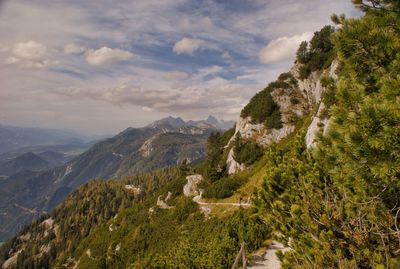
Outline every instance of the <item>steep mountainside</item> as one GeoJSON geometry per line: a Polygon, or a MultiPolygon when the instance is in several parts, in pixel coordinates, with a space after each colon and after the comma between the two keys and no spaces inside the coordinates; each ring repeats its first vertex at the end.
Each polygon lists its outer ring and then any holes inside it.
{"type": "Polygon", "coordinates": [[[45,151],[35,154],[37,155],[46,161],[52,166],[50,167],[55,167],[63,165],[71,159],[73,159],[71,157],[65,154],[59,152],[51,151],[45,151]]]}
{"type": "Polygon", "coordinates": [[[316,44],[314,50],[318,51],[318,55],[314,56],[322,59],[316,70],[310,70],[305,77],[304,70],[305,64],[297,61],[288,73],[281,74],[276,81],[272,82],[262,91],[254,96],[241,112],[241,116],[236,125],[235,131],[226,148],[230,149],[226,160],[227,172],[232,174],[245,169],[245,164],[239,160],[239,155],[244,156],[242,159],[249,159],[246,147],[251,144],[244,142],[240,150],[235,145],[235,141],[240,140],[249,141],[253,140],[263,147],[279,142],[293,133],[297,130],[305,125],[309,124],[308,120],[311,115],[312,121],[308,128],[306,139],[307,147],[311,147],[316,137],[316,133],[323,127],[326,129],[329,121],[327,116],[322,116],[325,107],[323,97],[328,83],[324,83],[328,78],[333,81],[338,78],[336,72],[340,61],[334,60],[331,55],[332,47],[330,43],[316,42],[317,38],[325,39],[329,39],[334,30],[331,26],[326,26],[321,31],[316,33],[313,39],[316,44]]]}
{"type": "Polygon", "coordinates": [[[4,261],[3,268],[21,267],[44,268],[174,268],[178,263],[181,268],[227,268],[233,263],[236,251],[242,239],[248,241],[248,249],[253,250],[260,246],[268,234],[260,218],[254,217],[247,211],[240,211],[222,218],[204,216],[199,210],[199,206],[192,199],[183,196],[183,189],[186,182],[184,169],[169,168],[116,181],[97,181],[86,184],[73,193],[49,216],[45,216],[24,229],[18,237],[6,243],[2,249],[13,248],[11,253],[0,252],[4,261]],[[243,232],[238,231],[236,227],[243,227],[243,232]],[[32,251],[35,247],[38,251],[32,251]]]}
{"type": "Polygon", "coordinates": [[[3,177],[12,175],[22,171],[38,171],[46,169],[51,167],[51,164],[45,159],[31,152],[28,152],[13,159],[4,163],[0,163],[0,177],[3,177]]]}
{"type": "Polygon", "coordinates": [[[73,190],[89,180],[97,178],[104,179],[136,172],[142,172],[157,168],[176,165],[183,160],[194,162],[201,160],[205,154],[205,144],[208,136],[211,132],[221,130],[216,126],[202,122],[196,126],[187,124],[183,120],[170,117],[156,122],[144,128],[129,128],[114,137],[105,140],[96,144],[82,154],[60,167],[40,172],[22,172],[23,168],[19,169],[9,170],[11,176],[0,182],[0,190],[2,194],[0,201],[1,214],[0,219],[1,228],[0,239],[4,239],[9,237],[34,217],[43,212],[51,210],[73,190]],[[22,171],[16,174],[10,172],[22,171]]]}

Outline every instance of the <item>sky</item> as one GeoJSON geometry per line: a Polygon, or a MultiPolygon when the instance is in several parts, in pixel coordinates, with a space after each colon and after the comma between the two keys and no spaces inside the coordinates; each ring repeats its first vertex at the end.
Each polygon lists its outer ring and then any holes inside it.
{"type": "Polygon", "coordinates": [[[185,119],[202,119],[211,114],[225,120],[238,119],[241,110],[251,97],[276,78],[281,73],[289,70],[295,58],[295,53],[300,42],[311,38],[313,33],[330,22],[330,15],[343,13],[350,17],[359,16],[359,12],[353,7],[350,0],[125,0],[121,1],[103,0],[0,0],[0,124],[22,126],[72,129],[88,134],[106,134],[118,132],[128,127],[139,127],[166,116],[179,116],[185,119]]]}

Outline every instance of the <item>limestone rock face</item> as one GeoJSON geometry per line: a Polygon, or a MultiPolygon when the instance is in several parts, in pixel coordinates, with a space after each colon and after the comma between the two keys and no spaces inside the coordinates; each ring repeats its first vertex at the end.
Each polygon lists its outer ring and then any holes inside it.
{"type": "MultiPolygon", "coordinates": [[[[334,60],[329,68],[322,72],[312,72],[308,78],[301,81],[299,71],[302,64],[295,63],[289,72],[296,81],[296,86],[287,89],[281,88],[277,88],[272,91],[271,95],[274,100],[279,106],[281,114],[282,127],[279,129],[267,129],[263,123],[253,123],[251,117],[243,118],[239,118],[236,125],[235,133],[230,140],[226,148],[233,143],[238,133],[245,139],[252,139],[256,141],[262,146],[266,146],[272,143],[280,141],[295,131],[295,118],[301,117],[310,113],[318,107],[317,111],[307,132],[306,139],[307,147],[312,147],[316,137],[316,133],[322,125],[326,133],[329,123],[329,119],[321,119],[320,114],[324,108],[322,101],[322,97],[325,90],[320,81],[321,75],[327,75],[337,79],[336,70],[339,65],[338,61],[334,60]]],[[[229,153],[227,161],[227,173],[232,174],[244,169],[244,166],[236,162],[233,157],[232,149],[229,153]]]]}
{"type": "Polygon", "coordinates": [[[273,142],[278,142],[285,137],[294,131],[295,126],[290,124],[283,124],[283,127],[279,129],[268,129],[262,124],[253,124],[250,117],[244,119],[240,118],[236,126],[235,134],[230,140],[229,144],[235,140],[237,133],[240,133],[241,137],[245,139],[254,139],[261,145],[265,146],[270,144],[273,142]]]}
{"type": "Polygon", "coordinates": [[[245,169],[245,165],[243,164],[239,164],[233,157],[233,155],[234,153],[232,148],[229,152],[226,164],[227,164],[227,170],[228,174],[232,174],[236,173],[245,169]]]}
{"type": "Polygon", "coordinates": [[[199,190],[198,185],[202,180],[203,182],[203,176],[199,174],[194,174],[196,175],[191,175],[186,177],[187,181],[186,185],[183,187],[183,191],[184,195],[188,197],[191,196],[196,196],[200,195],[200,191],[199,190]]]}
{"type": "MultiPolygon", "coordinates": [[[[322,96],[324,90],[320,82],[320,75],[315,72],[312,72],[309,77],[303,80],[299,79],[297,80],[298,82],[298,87],[300,91],[307,100],[307,103],[312,106],[316,104],[321,100],[322,96]]],[[[299,77],[299,71],[300,65],[296,64],[293,67],[290,72],[297,78],[299,77]]]]}
{"type": "Polygon", "coordinates": [[[147,140],[143,143],[139,150],[141,153],[143,157],[149,157],[151,153],[154,149],[152,144],[159,136],[159,134],[156,134],[147,140]]]}
{"type": "MultiPolygon", "coordinates": [[[[315,100],[319,103],[318,109],[315,115],[313,116],[312,121],[307,130],[305,139],[306,145],[308,149],[313,148],[315,145],[317,132],[321,130],[325,136],[328,131],[330,123],[330,118],[322,118],[321,115],[322,112],[325,108],[325,104],[321,100],[321,96],[323,92],[323,88],[320,84],[315,91],[320,91],[320,87],[322,90],[321,94],[318,94],[318,99],[315,100]]],[[[339,61],[335,59],[332,63],[330,68],[323,73],[323,74],[331,77],[336,80],[337,76],[336,71],[339,65],[339,61]]],[[[319,82],[319,78],[318,81],[319,82]]]]}
{"type": "Polygon", "coordinates": [[[327,132],[329,124],[329,119],[327,118],[321,118],[321,112],[325,109],[325,105],[322,101],[319,106],[317,114],[314,116],[312,121],[309,127],[308,127],[305,139],[307,148],[313,148],[315,145],[317,132],[322,128],[324,134],[327,132]]]}

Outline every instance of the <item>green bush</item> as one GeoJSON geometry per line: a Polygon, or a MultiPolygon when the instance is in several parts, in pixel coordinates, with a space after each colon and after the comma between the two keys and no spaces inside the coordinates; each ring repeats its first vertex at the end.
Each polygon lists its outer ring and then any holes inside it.
{"type": "Polygon", "coordinates": [[[148,265],[140,268],[225,268],[230,268],[232,265],[242,242],[246,242],[246,251],[251,252],[261,247],[265,239],[269,237],[271,233],[270,228],[264,224],[261,218],[253,215],[252,213],[246,210],[240,210],[227,217],[217,218],[212,218],[206,221],[198,221],[187,223],[186,229],[188,232],[177,238],[172,246],[165,250],[161,250],[157,255],[150,257],[150,261],[148,265]]]}
{"type": "Polygon", "coordinates": [[[297,62],[303,64],[300,68],[299,73],[301,79],[305,79],[314,71],[321,70],[327,68],[331,63],[334,57],[333,45],[331,40],[331,36],[334,32],[334,28],[331,26],[325,26],[319,31],[315,32],[313,38],[309,43],[305,41],[302,42],[297,52],[297,62]]]}
{"type": "Polygon", "coordinates": [[[304,80],[305,79],[310,75],[312,71],[310,67],[311,66],[305,65],[304,65],[299,68],[299,73],[300,79],[304,80]]]}
{"type": "Polygon", "coordinates": [[[291,104],[299,104],[300,102],[300,100],[295,96],[291,96],[290,99],[291,104]]]}
{"type": "Polygon", "coordinates": [[[249,116],[251,117],[253,123],[264,123],[266,128],[273,129],[271,128],[277,129],[282,128],[281,115],[280,111],[279,106],[273,99],[271,93],[276,89],[280,89],[287,90],[297,86],[297,81],[290,72],[285,73],[281,73],[277,80],[272,82],[262,91],[256,94],[244,108],[241,112],[241,117],[245,118],[249,116]]]}
{"type": "Polygon", "coordinates": [[[303,63],[303,64],[308,62],[310,57],[310,54],[308,48],[308,43],[307,41],[303,41],[300,45],[298,51],[297,49],[296,59],[298,62],[303,63]]]}
{"type": "Polygon", "coordinates": [[[246,182],[246,180],[242,178],[237,176],[232,176],[234,177],[229,177],[223,178],[205,187],[203,195],[206,198],[214,198],[221,199],[229,197],[239,188],[246,182]]]}
{"type": "Polygon", "coordinates": [[[271,82],[269,85],[270,88],[277,89],[286,89],[290,88],[290,84],[289,84],[286,82],[282,80],[276,80],[278,81],[271,82]]]}
{"type": "Polygon", "coordinates": [[[214,132],[209,135],[207,142],[207,154],[205,160],[200,164],[196,167],[195,171],[203,175],[207,180],[211,181],[215,181],[225,176],[226,172],[226,162],[227,150],[225,147],[235,132],[235,127],[232,128],[222,133],[218,132],[214,132]]]}
{"type": "Polygon", "coordinates": [[[287,72],[285,73],[283,73],[279,75],[278,80],[281,81],[285,81],[292,78],[293,76],[292,77],[291,73],[287,72]]]}
{"type": "Polygon", "coordinates": [[[215,181],[221,178],[225,175],[225,170],[226,162],[224,152],[224,148],[225,146],[233,135],[236,129],[232,128],[222,134],[218,132],[212,133],[210,135],[207,142],[207,155],[205,160],[200,168],[200,173],[204,175],[207,180],[215,181]]]}
{"type": "Polygon", "coordinates": [[[280,111],[274,111],[266,120],[264,124],[266,128],[271,129],[277,129],[282,128],[281,115],[280,111]]]}
{"type": "MultiPolygon", "coordinates": [[[[274,88],[277,84],[271,84],[262,91],[256,94],[250,101],[243,109],[241,113],[241,117],[245,118],[249,116],[251,117],[253,123],[264,123],[268,122],[269,128],[277,128],[275,129],[281,128],[281,117],[278,104],[272,99],[271,93],[274,88]]],[[[285,85],[289,85],[287,83],[283,82],[285,85]]],[[[282,86],[283,84],[279,85],[282,86]]]]}
{"type": "Polygon", "coordinates": [[[292,86],[296,87],[298,83],[297,82],[297,81],[293,75],[289,72],[285,72],[287,73],[283,73],[279,75],[278,80],[278,81],[282,81],[287,83],[291,86],[294,87],[292,86]]]}
{"type": "Polygon", "coordinates": [[[241,164],[250,165],[260,159],[263,154],[263,148],[256,142],[252,140],[244,140],[240,137],[239,133],[235,140],[234,153],[234,159],[241,164]]]}

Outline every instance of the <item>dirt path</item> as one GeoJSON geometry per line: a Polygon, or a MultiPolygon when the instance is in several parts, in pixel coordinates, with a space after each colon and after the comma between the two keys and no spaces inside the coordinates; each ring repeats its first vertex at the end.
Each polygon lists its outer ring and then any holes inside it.
{"type": "Polygon", "coordinates": [[[280,261],[277,256],[276,253],[279,249],[283,252],[290,250],[290,248],[286,248],[280,243],[276,241],[273,241],[272,245],[270,245],[266,253],[263,257],[257,257],[254,261],[254,265],[250,266],[247,267],[250,269],[279,269],[281,268],[280,261]]]}
{"type": "Polygon", "coordinates": [[[207,206],[228,206],[249,207],[252,205],[249,203],[211,203],[199,201],[196,201],[197,204],[207,206]]]}
{"type": "Polygon", "coordinates": [[[14,203],[14,207],[15,206],[25,211],[26,212],[28,212],[32,214],[45,214],[48,212],[42,211],[36,211],[38,210],[28,208],[23,206],[16,203],[14,203]]]}

